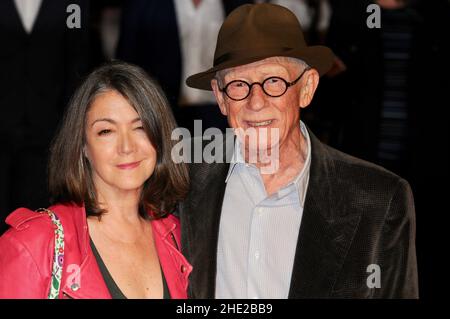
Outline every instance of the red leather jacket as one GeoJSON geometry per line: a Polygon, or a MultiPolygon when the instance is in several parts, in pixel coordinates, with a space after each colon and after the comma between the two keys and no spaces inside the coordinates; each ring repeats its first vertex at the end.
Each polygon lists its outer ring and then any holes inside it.
{"type": "MultiPolygon", "coordinates": [[[[0,239],[0,298],[47,298],[49,292],[55,239],[54,226],[48,215],[44,213],[39,213],[20,207],[7,217],[6,222],[12,226],[0,239]]],[[[111,297],[99,269],[94,255],[90,247],[87,221],[84,207],[72,205],[56,205],[51,208],[61,221],[64,231],[64,240],[65,246],[63,270],[61,281],[60,298],[74,298],[107,299],[111,297]]],[[[155,243],[161,265],[171,297],[179,299],[187,298],[188,277],[192,267],[180,252],[180,227],[179,220],[170,214],[167,218],[151,221],[155,243]]]]}

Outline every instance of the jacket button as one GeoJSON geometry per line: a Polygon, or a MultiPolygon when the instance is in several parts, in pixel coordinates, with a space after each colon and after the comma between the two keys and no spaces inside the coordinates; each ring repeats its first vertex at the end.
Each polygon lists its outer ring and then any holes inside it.
{"type": "Polygon", "coordinates": [[[71,285],[71,289],[72,291],[76,291],[79,290],[80,287],[79,286],[77,283],[75,283],[71,285]]]}
{"type": "Polygon", "coordinates": [[[183,265],[181,267],[181,273],[185,273],[186,269],[186,267],[187,266],[183,265]]]}

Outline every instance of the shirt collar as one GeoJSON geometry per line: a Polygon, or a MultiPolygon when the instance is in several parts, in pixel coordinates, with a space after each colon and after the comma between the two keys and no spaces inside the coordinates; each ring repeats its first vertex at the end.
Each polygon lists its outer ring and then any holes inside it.
{"type": "Polygon", "coordinates": [[[241,151],[241,145],[238,138],[235,138],[235,142],[233,152],[232,159],[231,157],[228,173],[226,178],[225,183],[227,183],[234,170],[234,168],[237,164],[241,164],[245,165],[246,164],[241,151]]]}
{"type": "Polygon", "coordinates": [[[307,147],[306,155],[306,159],[303,167],[301,171],[297,177],[296,177],[292,183],[295,184],[299,192],[299,198],[300,204],[303,208],[304,206],[309,179],[311,160],[311,143],[309,134],[305,124],[302,122],[300,122],[301,131],[306,141],[307,147]]]}
{"type": "MultiPolygon", "coordinates": [[[[311,163],[311,142],[309,134],[305,124],[300,120],[300,126],[301,132],[304,137],[306,141],[307,149],[307,153],[305,163],[301,171],[295,179],[290,183],[286,186],[279,190],[278,195],[279,199],[280,198],[286,195],[290,192],[290,188],[293,184],[297,188],[299,196],[300,205],[304,208],[304,203],[305,201],[307,188],[309,180],[310,167],[311,163]]],[[[244,165],[252,165],[250,164],[246,164],[241,151],[241,145],[238,138],[235,138],[235,144],[234,148],[233,155],[230,161],[230,165],[227,176],[225,182],[227,183],[231,175],[235,174],[235,167],[237,164],[244,165]]]]}

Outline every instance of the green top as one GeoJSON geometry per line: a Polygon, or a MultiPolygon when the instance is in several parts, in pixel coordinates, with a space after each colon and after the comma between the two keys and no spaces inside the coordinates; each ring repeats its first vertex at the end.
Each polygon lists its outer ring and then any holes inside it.
{"type": "MultiPolygon", "coordinates": [[[[101,273],[107,287],[111,295],[112,299],[127,299],[127,298],[120,289],[115,282],[108,270],[96,248],[94,243],[90,237],[90,245],[95,257],[99,267],[101,273]]],[[[163,272],[161,268],[161,272],[163,284],[163,299],[170,299],[170,295],[165,277],[163,272]]]]}

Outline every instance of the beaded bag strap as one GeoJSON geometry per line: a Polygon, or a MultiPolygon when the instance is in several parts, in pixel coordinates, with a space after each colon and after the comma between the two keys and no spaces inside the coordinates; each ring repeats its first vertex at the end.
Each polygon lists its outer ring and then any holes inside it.
{"type": "Polygon", "coordinates": [[[51,219],[55,227],[54,234],[55,232],[55,239],[53,260],[52,267],[52,274],[48,299],[58,299],[61,285],[62,272],[64,259],[64,233],[63,228],[61,222],[57,216],[54,212],[45,208],[41,208],[36,211],[42,213],[46,213],[51,219]]]}

